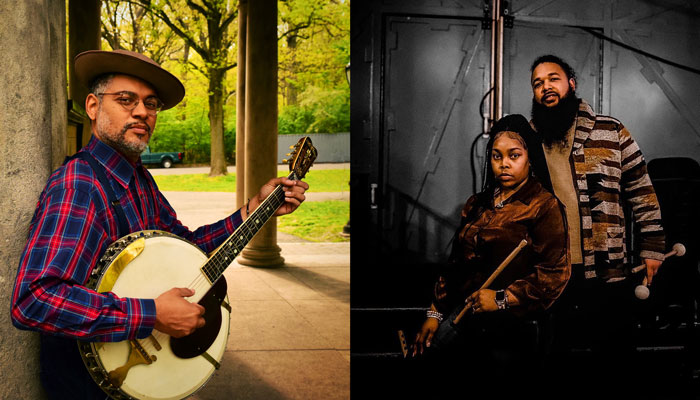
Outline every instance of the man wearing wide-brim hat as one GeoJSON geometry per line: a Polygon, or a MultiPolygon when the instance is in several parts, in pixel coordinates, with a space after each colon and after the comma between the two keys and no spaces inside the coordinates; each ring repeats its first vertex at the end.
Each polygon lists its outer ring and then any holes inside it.
{"type": "Polygon", "coordinates": [[[109,244],[130,233],[145,230],[161,230],[177,235],[193,243],[208,254],[221,245],[277,185],[285,185],[285,202],[275,215],[283,215],[294,211],[305,198],[306,183],[282,178],[272,179],[242,208],[223,220],[191,231],[180,223],[174,211],[139,160],[155,128],[158,112],[176,106],[185,95],[184,87],[179,80],[148,57],[126,50],[106,51],[81,52],[75,59],[75,71],[80,83],[90,88],[85,103],[85,110],[91,121],[92,137],[87,145],[53,172],[40,196],[20,262],[12,298],[12,321],[17,328],[41,331],[41,380],[50,399],[93,399],[107,397],[90,378],[75,345],[75,339],[95,341],[118,341],[149,337],[154,328],[173,337],[182,337],[205,325],[203,307],[185,300],[194,293],[188,288],[172,288],[153,299],[123,298],[111,293],[99,293],[85,286],[90,275],[109,244]]]}

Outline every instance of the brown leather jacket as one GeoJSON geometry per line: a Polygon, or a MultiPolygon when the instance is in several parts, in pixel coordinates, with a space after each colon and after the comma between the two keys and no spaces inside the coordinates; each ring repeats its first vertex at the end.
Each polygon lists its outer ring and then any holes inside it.
{"type": "MultiPolygon", "coordinates": [[[[568,254],[568,234],[565,217],[560,202],[534,178],[530,177],[528,181],[500,207],[495,207],[491,197],[484,206],[478,206],[477,195],[469,198],[462,210],[462,224],[456,235],[449,263],[438,279],[446,283],[446,297],[434,302],[441,312],[448,313],[482,285],[491,274],[511,252],[523,238],[528,243],[492,283],[489,288],[495,290],[508,288],[519,300],[520,305],[511,309],[517,316],[547,309],[561,294],[571,275],[571,267],[568,254]]],[[[439,286],[436,282],[436,293],[439,286]]]]}

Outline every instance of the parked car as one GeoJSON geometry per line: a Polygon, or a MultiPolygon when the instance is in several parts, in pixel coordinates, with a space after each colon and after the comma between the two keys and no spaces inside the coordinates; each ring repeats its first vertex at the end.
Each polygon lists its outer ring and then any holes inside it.
{"type": "Polygon", "coordinates": [[[150,146],[147,146],[144,151],[141,155],[141,159],[143,164],[160,164],[164,168],[169,168],[175,163],[182,163],[184,155],[182,152],[150,152],[150,146]]]}

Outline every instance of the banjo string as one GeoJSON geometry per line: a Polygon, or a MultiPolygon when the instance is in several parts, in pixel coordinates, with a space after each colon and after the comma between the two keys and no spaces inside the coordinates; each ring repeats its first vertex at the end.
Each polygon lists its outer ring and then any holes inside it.
{"type": "MultiPolygon", "coordinates": [[[[233,259],[227,264],[228,259],[226,256],[223,261],[216,258],[218,252],[209,258],[202,268],[200,268],[200,272],[187,287],[193,290],[197,293],[200,290],[208,291],[217,281],[211,282],[206,275],[215,275],[222,276],[224,271],[233,261],[233,259]],[[211,274],[214,270],[217,274],[211,274]]],[[[158,352],[154,343],[146,338],[138,341],[138,342],[145,352],[154,353],[158,352]]],[[[283,185],[278,185],[270,196],[268,196],[269,199],[278,198],[284,199],[283,189],[283,185]]],[[[160,331],[153,330],[152,335],[158,342],[167,341],[170,336],[160,331]]],[[[252,237],[251,232],[245,224],[240,227],[243,228],[247,237],[246,244],[252,237]]],[[[227,242],[231,240],[230,237],[227,242]]]]}

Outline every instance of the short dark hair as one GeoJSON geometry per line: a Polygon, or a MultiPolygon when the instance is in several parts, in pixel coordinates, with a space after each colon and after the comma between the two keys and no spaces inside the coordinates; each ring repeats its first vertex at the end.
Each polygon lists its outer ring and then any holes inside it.
{"type": "Polygon", "coordinates": [[[115,74],[103,74],[94,78],[90,83],[89,88],[89,92],[96,95],[100,92],[103,92],[115,76],[115,74]]]}
{"type": "Polygon", "coordinates": [[[547,55],[543,55],[537,58],[533,63],[530,69],[531,74],[537,66],[543,63],[553,63],[558,64],[562,68],[566,75],[567,79],[573,79],[576,83],[576,75],[574,70],[569,64],[559,57],[554,55],[549,54],[547,55]]]}

